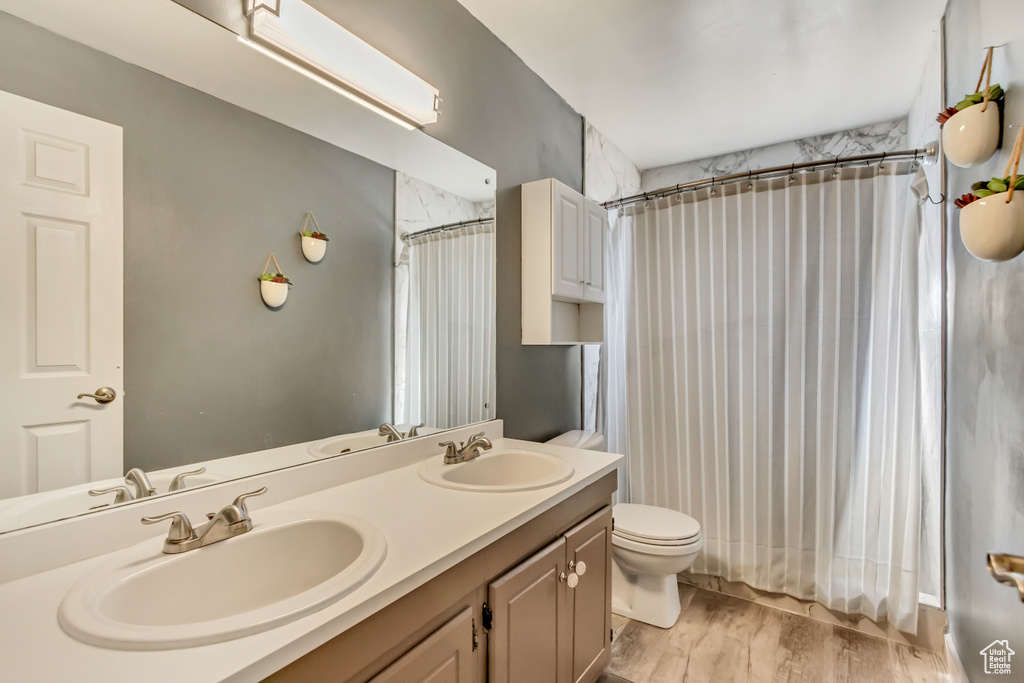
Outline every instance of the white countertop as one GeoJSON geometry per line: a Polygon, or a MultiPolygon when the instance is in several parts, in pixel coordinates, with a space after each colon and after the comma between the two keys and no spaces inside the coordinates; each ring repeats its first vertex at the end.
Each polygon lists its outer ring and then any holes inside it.
{"type": "MultiPolygon", "coordinates": [[[[262,508],[254,498],[249,503],[254,524],[259,525],[261,509],[312,513],[323,510],[360,516],[374,523],[387,537],[388,553],[380,569],[355,591],[318,612],[271,630],[234,640],[200,647],[159,651],[122,651],[89,646],[63,633],[56,618],[59,604],[70,587],[92,568],[116,554],[103,555],[0,584],[0,679],[7,681],[140,681],[256,681],[292,662],[612,471],[623,456],[500,438],[494,446],[540,450],[563,458],[572,464],[576,472],[568,481],[545,489],[507,493],[471,493],[432,486],[417,476],[418,462],[262,508]]],[[[161,553],[163,534],[143,542],[161,553]]],[[[437,454],[437,448],[423,453],[424,458],[437,454]]],[[[316,467],[309,467],[309,476],[316,476],[316,467]]]]}

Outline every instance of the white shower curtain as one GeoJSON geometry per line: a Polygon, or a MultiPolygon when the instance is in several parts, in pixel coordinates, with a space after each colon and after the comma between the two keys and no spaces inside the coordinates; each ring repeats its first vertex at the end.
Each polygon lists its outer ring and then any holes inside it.
{"type": "Polygon", "coordinates": [[[825,171],[719,187],[653,201],[616,216],[611,234],[606,336],[608,343],[608,433],[611,451],[627,453],[630,499],[683,511],[700,521],[707,544],[691,570],[818,602],[832,609],[890,621],[903,632],[917,632],[922,423],[939,419],[921,393],[931,387],[935,336],[921,335],[923,309],[917,268],[921,239],[918,207],[911,195],[907,164],[889,164],[883,173],[876,167],[825,171]]]}
{"type": "Polygon", "coordinates": [[[495,413],[495,311],[494,222],[412,238],[406,243],[399,258],[396,284],[395,424],[424,423],[431,427],[450,428],[493,418],[495,413]]]}

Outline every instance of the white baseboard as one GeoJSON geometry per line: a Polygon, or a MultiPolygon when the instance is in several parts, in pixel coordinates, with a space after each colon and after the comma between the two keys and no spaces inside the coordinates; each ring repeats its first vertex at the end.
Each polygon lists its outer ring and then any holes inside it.
{"type": "Polygon", "coordinates": [[[952,683],[969,683],[969,681],[960,658],[957,651],[952,637],[950,633],[944,634],[944,641],[948,672],[952,683]]]}

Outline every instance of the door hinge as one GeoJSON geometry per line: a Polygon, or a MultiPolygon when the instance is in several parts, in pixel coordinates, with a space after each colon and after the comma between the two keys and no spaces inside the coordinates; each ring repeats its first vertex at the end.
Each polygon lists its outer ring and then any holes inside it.
{"type": "Polygon", "coordinates": [[[482,607],[482,625],[484,629],[489,631],[492,627],[493,614],[491,609],[485,602],[482,607]]]}
{"type": "Polygon", "coordinates": [[[614,629],[610,629],[610,641],[611,643],[614,639],[614,629]]]}
{"type": "Polygon", "coordinates": [[[479,638],[478,631],[475,619],[472,619],[472,651],[477,651],[479,644],[479,638]]]}

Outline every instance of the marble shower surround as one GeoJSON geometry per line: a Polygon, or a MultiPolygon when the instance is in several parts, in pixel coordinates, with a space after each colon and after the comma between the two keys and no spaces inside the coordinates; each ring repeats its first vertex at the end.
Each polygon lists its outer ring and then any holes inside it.
{"type": "Polygon", "coordinates": [[[650,191],[678,184],[709,178],[793,163],[799,163],[830,158],[903,150],[908,148],[908,117],[901,118],[825,135],[821,135],[744,151],[644,170],[641,177],[641,191],[650,191]]]}
{"type": "Polygon", "coordinates": [[[494,216],[495,203],[493,200],[475,203],[452,193],[400,172],[395,172],[395,198],[396,238],[405,232],[413,232],[438,226],[443,224],[494,216]]]}
{"type": "Polygon", "coordinates": [[[616,146],[588,121],[585,126],[584,163],[585,172],[584,179],[584,195],[591,200],[601,203],[639,193],[641,189],[641,175],[637,166],[616,146]]]}

